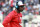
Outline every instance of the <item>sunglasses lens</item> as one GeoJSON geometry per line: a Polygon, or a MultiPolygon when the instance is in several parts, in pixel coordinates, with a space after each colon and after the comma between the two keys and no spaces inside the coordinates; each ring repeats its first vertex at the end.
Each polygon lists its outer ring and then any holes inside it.
{"type": "Polygon", "coordinates": [[[23,7],[25,6],[21,6],[19,7],[23,7]]]}

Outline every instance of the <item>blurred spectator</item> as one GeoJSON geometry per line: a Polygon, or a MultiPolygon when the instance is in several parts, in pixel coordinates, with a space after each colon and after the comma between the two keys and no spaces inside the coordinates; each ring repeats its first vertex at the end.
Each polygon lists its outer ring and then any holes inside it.
{"type": "Polygon", "coordinates": [[[2,5],[1,1],[0,4],[0,10],[2,6],[2,5]]]}
{"type": "Polygon", "coordinates": [[[0,10],[0,20],[1,24],[3,20],[3,13],[1,9],[0,10]]]}

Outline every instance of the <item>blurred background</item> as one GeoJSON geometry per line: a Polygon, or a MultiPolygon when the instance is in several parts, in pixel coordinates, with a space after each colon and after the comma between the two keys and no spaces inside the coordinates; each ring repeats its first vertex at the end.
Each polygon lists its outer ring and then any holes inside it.
{"type": "Polygon", "coordinates": [[[21,1],[25,4],[26,4],[23,11],[20,13],[24,14],[22,16],[22,26],[25,27],[40,27],[40,0],[0,0],[0,23],[2,23],[4,19],[11,11],[15,10],[16,3],[17,1],[21,1]]]}

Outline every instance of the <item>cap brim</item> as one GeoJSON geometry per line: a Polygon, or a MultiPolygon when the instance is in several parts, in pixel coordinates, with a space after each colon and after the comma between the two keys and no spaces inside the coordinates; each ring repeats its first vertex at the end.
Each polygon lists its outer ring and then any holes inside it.
{"type": "Polygon", "coordinates": [[[18,6],[25,6],[25,4],[21,5],[18,6]]]}

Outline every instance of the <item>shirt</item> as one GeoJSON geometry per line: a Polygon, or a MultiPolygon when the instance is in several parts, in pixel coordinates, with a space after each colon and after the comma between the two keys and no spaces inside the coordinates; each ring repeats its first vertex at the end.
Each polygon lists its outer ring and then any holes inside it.
{"type": "Polygon", "coordinates": [[[21,18],[19,18],[23,16],[22,15],[21,13],[18,13],[14,10],[8,14],[4,20],[2,24],[3,24],[4,27],[23,27],[19,24],[21,23],[21,18]]]}

